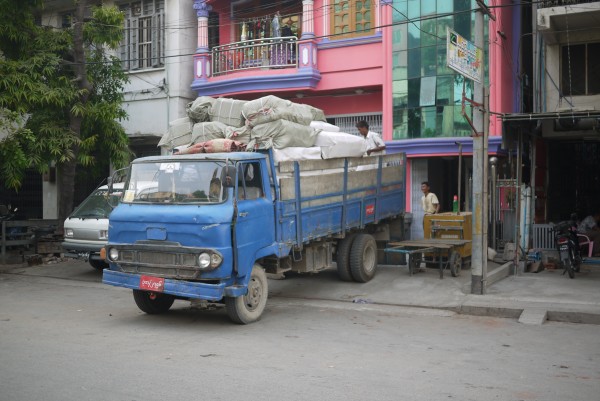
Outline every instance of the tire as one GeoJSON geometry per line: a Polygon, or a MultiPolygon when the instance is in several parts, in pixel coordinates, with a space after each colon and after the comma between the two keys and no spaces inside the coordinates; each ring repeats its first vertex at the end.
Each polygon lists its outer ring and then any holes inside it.
{"type": "Polygon", "coordinates": [[[449,260],[449,264],[450,270],[452,277],[456,277],[460,276],[461,271],[463,262],[461,256],[457,251],[453,251],[450,256],[449,260]]]}
{"type": "Polygon", "coordinates": [[[102,260],[94,260],[90,259],[89,262],[89,263],[94,269],[102,271],[103,270],[106,268],[108,268],[108,263],[102,260]]]}
{"type": "Polygon", "coordinates": [[[234,322],[238,324],[248,324],[259,320],[265,308],[268,296],[268,284],[266,275],[263,268],[259,265],[255,264],[252,269],[250,280],[248,284],[248,294],[238,297],[225,297],[225,303],[228,316],[234,322]]]}
{"type": "Polygon", "coordinates": [[[563,264],[564,268],[567,273],[569,277],[569,278],[574,279],[575,276],[572,264],[570,259],[565,259],[564,261],[563,259],[563,264]]]}
{"type": "Polygon", "coordinates": [[[350,269],[352,277],[354,281],[364,283],[370,281],[375,275],[377,264],[377,247],[375,239],[370,234],[358,234],[352,244],[350,254],[350,269]]]}
{"type": "Polygon", "coordinates": [[[422,256],[419,254],[411,254],[409,260],[409,274],[411,275],[419,271],[421,263],[422,263],[422,256]]]}
{"type": "Polygon", "coordinates": [[[133,295],[135,302],[139,309],[148,314],[161,314],[167,312],[173,304],[175,299],[172,295],[138,290],[133,290],[133,295]]]}
{"type": "Polygon", "coordinates": [[[343,281],[353,281],[353,279],[350,267],[350,254],[351,248],[357,234],[354,233],[347,236],[339,241],[336,252],[336,260],[337,270],[339,278],[343,281]]]}

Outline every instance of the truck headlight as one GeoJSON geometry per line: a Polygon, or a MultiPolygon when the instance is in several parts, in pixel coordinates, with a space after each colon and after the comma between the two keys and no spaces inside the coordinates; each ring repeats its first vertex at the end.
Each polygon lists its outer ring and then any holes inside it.
{"type": "Polygon", "coordinates": [[[198,256],[199,267],[203,269],[205,269],[209,267],[211,262],[211,258],[209,254],[207,253],[203,253],[198,256]]]}
{"type": "Polygon", "coordinates": [[[108,230],[100,230],[99,235],[99,239],[108,239],[108,230]]]}
{"type": "Polygon", "coordinates": [[[115,248],[110,248],[108,252],[108,257],[111,261],[115,261],[118,259],[119,255],[119,251],[115,248]]]}
{"type": "Polygon", "coordinates": [[[211,266],[214,268],[218,267],[221,263],[222,262],[222,258],[218,253],[217,255],[216,253],[211,255],[211,266]]]}
{"type": "Polygon", "coordinates": [[[67,228],[65,230],[65,237],[73,237],[74,234],[73,229],[67,228]]]}

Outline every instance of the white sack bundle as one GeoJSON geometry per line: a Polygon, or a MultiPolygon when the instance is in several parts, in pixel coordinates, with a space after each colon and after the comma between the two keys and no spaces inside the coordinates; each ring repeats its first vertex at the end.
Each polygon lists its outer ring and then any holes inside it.
{"type": "Polygon", "coordinates": [[[188,117],[184,117],[170,122],[168,130],[163,136],[159,142],[157,146],[162,147],[173,148],[182,145],[187,144],[191,142],[192,131],[192,127],[190,119],[188,117]]]}
{"type": "Polygon", "coordinates": [[[323,131],[334,132],[340,132],[340,128],[338,126],[322,121],[311,121],[309,125],[315,129],[319,129],[323,131]]]}
{"type": "Polygon", "coordinates": [[[321,131],[317,136],[315,143],[315,146],[320,146],[322,158],[326,159],[346,157],[360,157],[364,155],[367,149],[367,145],[366,140],[359,136],[341,132],[333,132],[321,131]]]}
{"type": "Polygon", "coordinates": [[[243,106],[247,101],[225,98],[217,98],[211,108],[210,115],[210,121],[217,121],[233,127],[241,127],[245,124],[245,120],[242,114],[242,110],[243,106]]]}
{"type": "Polygon", "coordinates": [[[207,96],[200,96],[193,101],[187,104],[186,108],[186,112],[191,121],[195,123],[210,121],[210,112],[212,107],[216,100],[214,98],[207,96]]]}
{"type": "Polygon", "coordinates": [[[285,161],[317,160],[321,160],[321,148],[316,146],[312,147],[289,147],[281,149],[273,149],[274,162],[277,163],[285,161]]]}

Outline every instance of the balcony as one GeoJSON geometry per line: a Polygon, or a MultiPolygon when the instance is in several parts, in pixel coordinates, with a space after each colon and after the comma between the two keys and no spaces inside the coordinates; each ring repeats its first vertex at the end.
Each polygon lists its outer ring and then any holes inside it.
{"type": "Polygon", "coordinates": [[[559,0],[555,1],[547,1],[540,3],[540,7],[537,11],[537,27],[547,44],[564,43],[568,41],[572,42],[598,40],[595,38],[591,38],[590,34],[595,35],[600,17],[600,1],[592,1],[559,0]]]}
{"type": "Polygon", "coordinates": [[[236,72],[257,69],[264,70],[290,68],[297,68],[298,42],[296,36],[278,38],[260,39],[238,42],[214,47],[211,52],[213,77],[215,77],[236,72]]]}

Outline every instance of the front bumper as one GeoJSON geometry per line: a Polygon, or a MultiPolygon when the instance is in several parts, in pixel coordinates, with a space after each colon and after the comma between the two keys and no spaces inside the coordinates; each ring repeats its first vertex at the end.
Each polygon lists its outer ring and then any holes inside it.
{"type": "MultiPolygon", "coordinates": [[[[247,290],[245,286],[228,285],[224,282],[213,284],[170,279],[164,278],[164,288],[163,293],[170,294],[178,297],[200,299],[212,301],[220,301],[224,296],[231,297],[238,297],[246,294],[247,290]]],[[[111,285],[133,289],[140,289],[140,279],[141,275],[126,273],[105,269],[103,272],[103,283],[111,285]]]]}
{"type": "Polygon", "coordinates": [[[100,257],[100,251],[105,245],[105,243],[100,244],[96,245],[84,244],[79,244],[65,241],[61,243],[61,245],[64,251],[64,256],[71,258],[87,260],[91,259],[94,260],[102,260],[100,257]]]}

